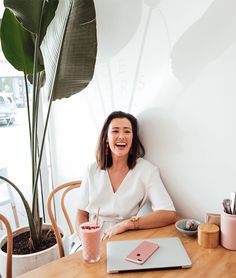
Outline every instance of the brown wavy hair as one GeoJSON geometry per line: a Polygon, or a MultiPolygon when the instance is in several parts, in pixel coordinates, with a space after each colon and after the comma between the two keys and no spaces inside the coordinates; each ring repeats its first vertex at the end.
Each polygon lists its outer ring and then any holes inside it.
{"type": "Polygon", "coordinates": [[[111,151],[109,147],[108,150],[108,155],[106,155],[106,145],[108,130],[110,124],[113,119],[118,118],[127,118],[130,122],[132,126],[133,138],[132,143],[127,162],[129,169],[133,169],[135,167],[137,159],[144,156],[145,155],[145,151],[144,147],[141,142],[138,135],[138,123],[136,118],[132,115],[131,114],[120,111],[114,111],[109,115],[105,121],[99,137],[96,153],[96,158],[98,166],[100,169],[104,169],[108,168],[112,166],[112,160],[111,151]]]}

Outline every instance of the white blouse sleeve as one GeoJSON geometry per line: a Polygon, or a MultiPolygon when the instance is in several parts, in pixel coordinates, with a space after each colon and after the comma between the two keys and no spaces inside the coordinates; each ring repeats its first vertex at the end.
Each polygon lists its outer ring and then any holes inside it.
{"type": "Polygon", "coordinates": [[[150,174],[146,182],[146,188],[148,197],[151,203],[152,209],[153,211],[160,210],[174,210],[175,212],[175,208],[171,199],[166,189],[165,188],[160,176],[159,171],[157,167],[156,166],[150,174]]]}
{"type": "Polygon", "coordinates": [[[89,174],[90,170],[88,166],[87,169],[83,179],[80,187],[78,191],[79,192],[78,197],[78,203],[77,208],[82,210],[86,210],[87,207],[89,203],[89,174]]]}

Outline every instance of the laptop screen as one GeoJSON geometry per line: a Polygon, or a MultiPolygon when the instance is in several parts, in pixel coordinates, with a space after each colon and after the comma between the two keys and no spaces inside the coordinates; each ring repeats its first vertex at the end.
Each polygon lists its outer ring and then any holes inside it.
{"type": "Polygon", "coordinates": [[[177,268],[175,267],[187,268],[191,267],[192,263],[181,241],[178,237],[170,237],[166,238],[159,238],[136,240],[114,241],[108,241],[106,246],[107,258],[107,273],[115,273],[123,271],[129,271],[154,269],[163,268],[177,268]],[[131,253],[139,244],[144,241],[148,241],[153,243],[157,243],[160,247],[142,264],[140,264],[129,261],[126,260],[127,255],[131,253]]]}

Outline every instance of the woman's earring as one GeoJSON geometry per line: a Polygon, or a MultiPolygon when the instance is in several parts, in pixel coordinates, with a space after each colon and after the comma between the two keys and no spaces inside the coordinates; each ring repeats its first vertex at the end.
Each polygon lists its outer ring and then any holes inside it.
{"type": "Polygon", "coordinates": [[[105,153],[105,168],[107,168],[108,162],[109,147],[109,146],[108,142],[106,142],[105,153]]]}
{"type": "Polygon", "coordinates": [[[109,150],[108,141],[106,144],[106,156],[108,156],[109,150]]]}

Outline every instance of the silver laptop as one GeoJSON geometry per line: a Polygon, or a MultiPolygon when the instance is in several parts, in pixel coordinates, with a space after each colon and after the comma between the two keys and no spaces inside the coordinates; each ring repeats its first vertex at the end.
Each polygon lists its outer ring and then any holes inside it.
{"type": "Polygon", "coordinates": [[[136,240],[114,241],[108,241],[106,246],[107,258],[107,273],[116,273],[124,271],[128,271],[147,270],[163,268],[188,268],[192,266],[192,263],[181,241],[178,237],[170,237],[166,238],[159,238],[136,240]],[[158,250],[154,252],[148,260],[144,264],[140,265],[136,263],[128,261],[125,259],[128,254],[143,241],[148,241],[156,243],[160,246],[158,250]]]}

